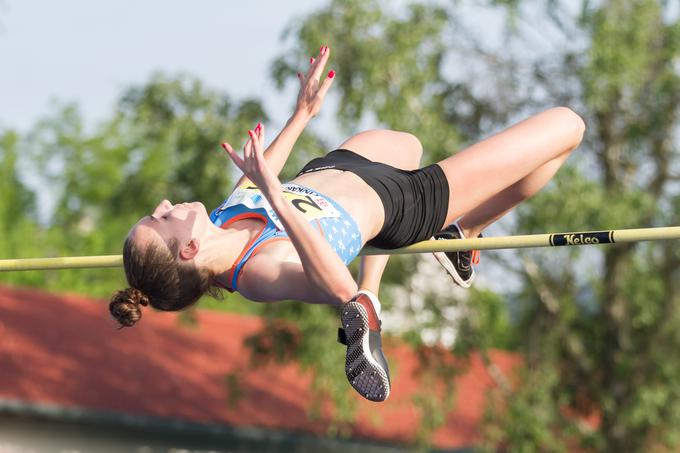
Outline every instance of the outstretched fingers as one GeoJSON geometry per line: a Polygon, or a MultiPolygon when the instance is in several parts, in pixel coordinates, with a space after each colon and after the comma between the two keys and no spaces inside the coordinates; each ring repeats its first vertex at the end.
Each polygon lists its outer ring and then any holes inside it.
{"type": "Polygon", "coordinates": [[[245,143],[244,148],[244,160],[247,166],[248,162],[252,159],[253,154],[252,137],[251,133],[254,132],[249,130],[248,132],[250,137],[248,141],[245,143]]]}
{"type": "Polygon", "coordinates": [[[225,142],[220,145],[223,147],[231,159],[238,168],[243,172],[245,172],[245,163],[243,159],[235,152],[229,143],[225,142]]]}
{"type": "Polygon", "coordinates": [[[320,100],[323,100],[334,80],[335,74],[335,70],[330,70],[325,79],[322,83],[317,93],[317,98],[318,96],[320,100]]]}
{"type": "Polygon", "coordinates": [[[258,131],[253,131],[249,131],[250,138],[249,142],[251,145],[251,158],[254,158],[258,160],[263,156],[262,137],[263,133],[260,126],[258,131]]]}
{"type": "Polygon", "coordinates": [[[264,125],[260,122],[259,121],[255,129],[255,132],[258,137],[259,140],[262,145],[264,144],[264,125]]]}
{"type": "Polygon", "coordinates": [[[318,57],[315,61],[311,66],[308,72],[307,80],[314,80],[319,81],[322,74],[326,65],[330,54],[330,50],[328,46],[322,46],[318,57]]]}
{"type": "Polygon", "coordinates": [[[324,71],[330,55],[330,50],[328,46],[322,46],[319,53],[318,58],[310,58],[310,67],[306,74],[298,73],[298,76],[301,86],[298,96],[296,107],[296,112],[302,112],[306,115],[313,117],[319,112],[325,96],[333,82],[335,75],[335,71],[331,70],[322,81],[321,78],[324,71]]]}
{"type": "Polygon", "coordinates": [[[258,161],[262,157],[264,152],[263,148],[264,138],[264,126],[259,122],[254,130],[249,130],[248,133],[250,138],[246,145],[249,147],[249,158],[258,161]]]}
{"type": "Polygon", "coordinates": [[[249,138],[245,144],[243,150],[243,159],[237,154],[229,143],[225,142],[221,145],[234,163],[240,170],[246,173],[249,162],[253,162],[253,159],[263,155],[264,133],[264,127],[259,121],[256,128],[248,131],[249,138]]]}

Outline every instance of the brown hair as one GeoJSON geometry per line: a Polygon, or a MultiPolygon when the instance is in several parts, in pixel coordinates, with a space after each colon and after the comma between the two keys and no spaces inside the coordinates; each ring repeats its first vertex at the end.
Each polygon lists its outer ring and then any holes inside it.
{"type": "Polygon", "coordinates": [[[123,251],[123,258],[126,277],[130,287],[116,292],[112,297],[109,306],[110,313],[122,327],[131,327],[142,317],[141,306],[150,305],[162,311],[177,311],[194,303],[206,292],[216,295],[215,291],[211,291],[212,273],[205,269],[199,269],[195,265],[183,262],[179,258],[179,242],[175,239],[170,240],[166,247],[152,242],[143,248],[135,245],[129,236],[125,241],[123,251]]]}

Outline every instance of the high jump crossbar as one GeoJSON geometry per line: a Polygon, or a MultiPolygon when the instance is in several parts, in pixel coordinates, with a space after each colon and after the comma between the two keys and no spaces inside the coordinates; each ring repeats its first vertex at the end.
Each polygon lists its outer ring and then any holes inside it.
{"type": "MultiPolygon", "coordinates": [[[[572,246],[607,244],[680,239],[680,226],[665,227],[560,233],[490,237],[470,239],[442,240],[426,240],[400,249],[385,250],[372,247],[364,247],[359,255],[377,255],[410,254],[434,252],[451,252],[469,250],[511,249],[537,247],[572,246]]],[[[107,255],[103,256],[91,256],[13,259],[0,260],[0,272],[5,271],[92,268],[106,268],[123,267],[122,255],[107,255]]]]}

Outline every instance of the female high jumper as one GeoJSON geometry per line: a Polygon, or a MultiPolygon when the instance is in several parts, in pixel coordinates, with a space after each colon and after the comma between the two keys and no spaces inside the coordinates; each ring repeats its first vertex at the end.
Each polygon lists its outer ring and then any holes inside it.
{"type": "MultiPolygon", "coordinates": [[[[141,306],[149,305],[164,311],[180,310],[196,302],[203,294],[223,288],[259,302],[289,300],[338,305],[342,322],[341,339],[347,346],[345,372],[350,383],[364,398],[383,402],[390,393],[389,369],[381,348],[379,284],[389,257],[385,255],[363,256],[357,281],[346,268],[365,244],[384,249],[398,248],[431,238],[450,239],[479,236],[486,227],[544,187],[582,140],[585,127],[581,118],[565,106],[546,110],[435,164],[419,168],[423,149],[418,139],[409,133],[386,130],[370,130],[354,135],[324,157],[313,159],[289,182],[282,184],[277,177],[301,132],[318,112],[335,76],[332,70],[321,80],[331,51],[324,45],[305,74],[298,74],[301,86],[294,113],[276,139],[264,150],[264,129],[261,124],[251,130],[241,158],[227,142],[222,145],[243,175],[226,201],[209,214],[201,202],[174,204],[165,200],[132,227],[124,243],[123,256],[128,288],[113,295],[109,310],[122,326],[131,326],[141,318],[141,306]]],[[[467,288],[474,276],[472,251],[434,254],[458,284],[467,288]]]]}

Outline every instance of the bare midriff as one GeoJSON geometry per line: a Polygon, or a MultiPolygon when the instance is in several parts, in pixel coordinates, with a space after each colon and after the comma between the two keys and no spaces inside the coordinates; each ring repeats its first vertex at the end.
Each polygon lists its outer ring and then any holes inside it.
{"type": "MultiPolygon", "coordinates": [[[[384,222],[384,209],[381,201],[376,192],[359,177],[351,172],[341,170],[329,169],[303,175],[290,181],[313,189],[337,202],[349,213],[357,224],[364,243],[378,234],[384,222]]],[[[290,241],[277,241],[267,245],[259,254],[269,258],[284,261],[300,262],[297,252],[290,241]]],[[[260,219],[245,219],[234,222],[230,227],[235,228],[243,228],[259,231],[262,227],[260,219]]]]}
{"type": "Polygon", "coordinates": [[[298,177],[291,181],[318,191],[320,193],[332,199],[343,207],[352,217],[356,221],[364,241],[376,236],[382,227],[384,220],[384,209],[381,201],[376,192],[359,177],[348,171],[329,169],[306,174],[298,177]]]}

